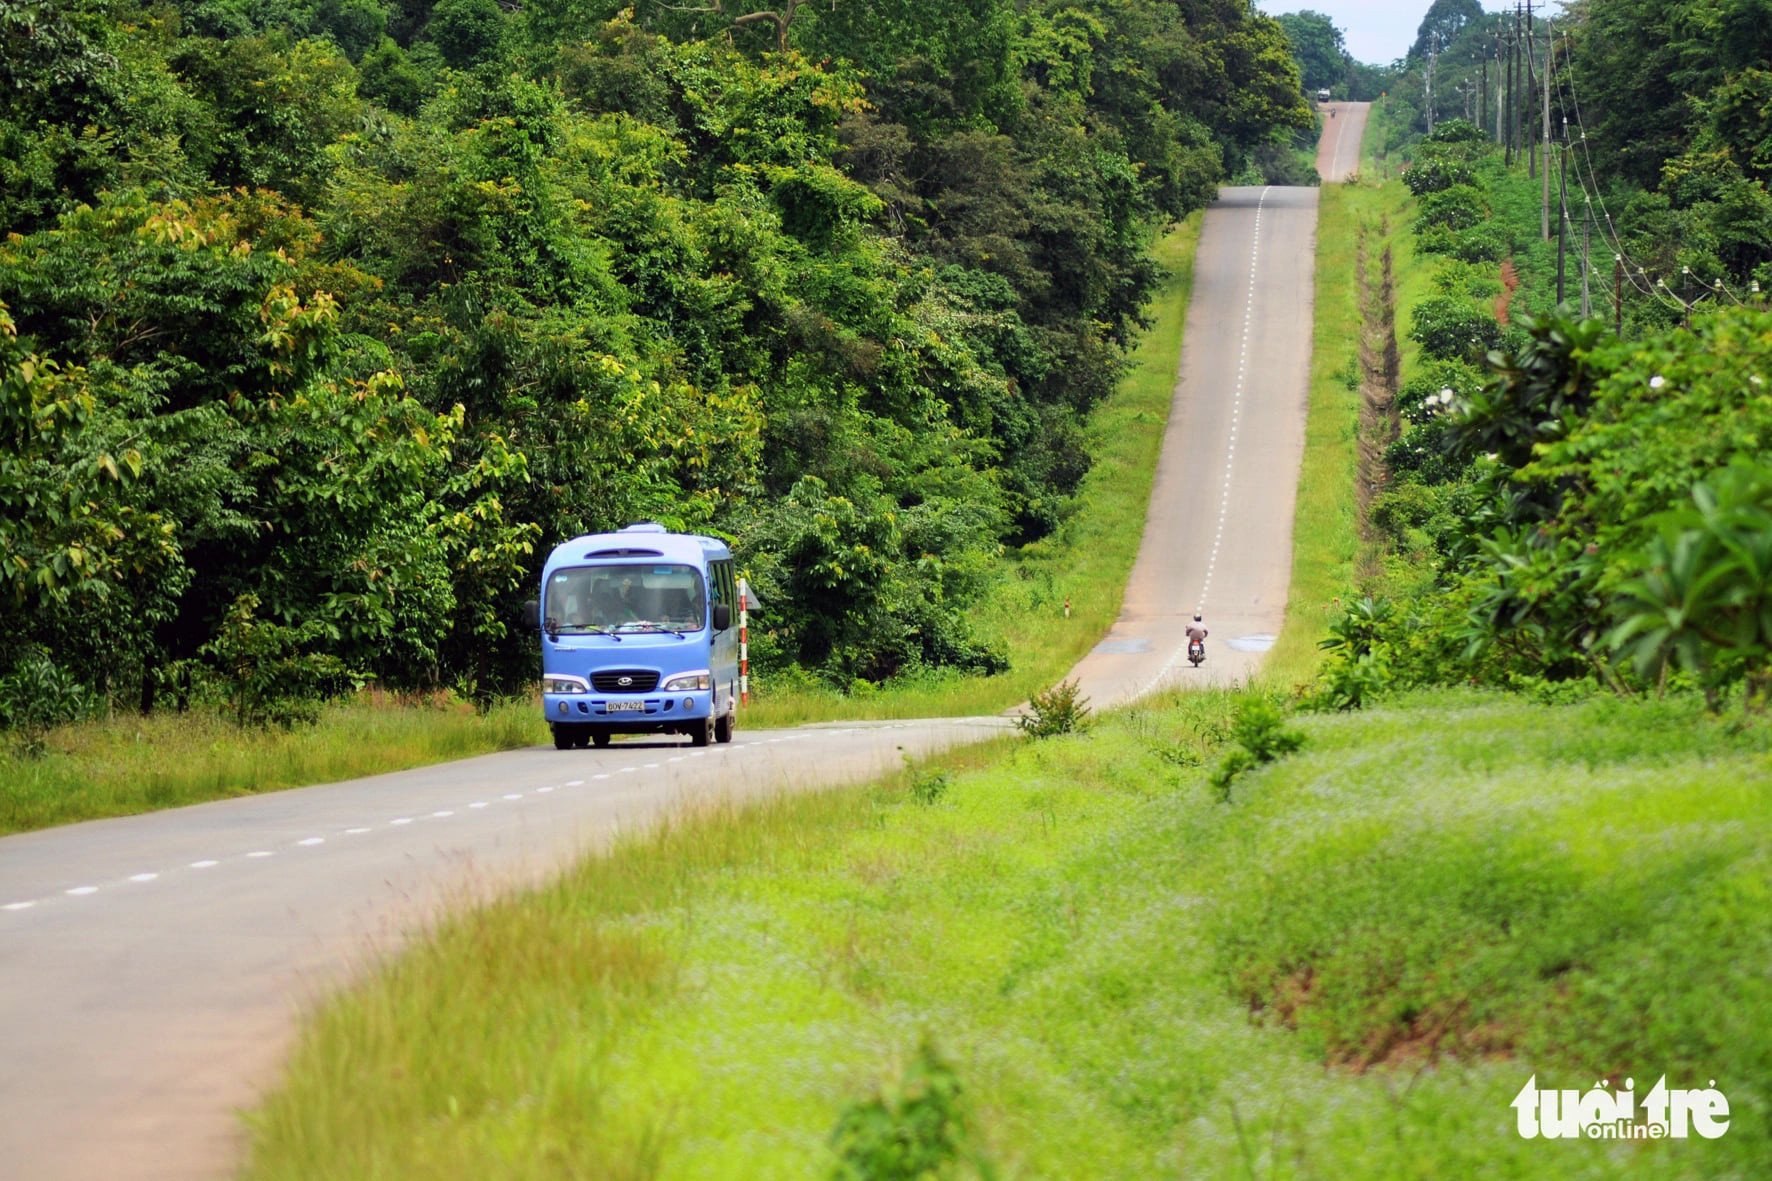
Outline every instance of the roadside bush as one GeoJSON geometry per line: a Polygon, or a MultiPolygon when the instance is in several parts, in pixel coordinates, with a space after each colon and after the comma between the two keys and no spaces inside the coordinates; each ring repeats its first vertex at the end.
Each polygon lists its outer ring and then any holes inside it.
{"type": "Polygon", "coordinates": [[[1417,249],[1424,253],[1437,254],[1468,263],[1490,263],[1498,261],[1509,253],[1511,244],[1504,234],[1491,225],[1481,225],[1457,231],[1440,225],[1423,228],[1417,237],[1417,249]]]}
{"type": "Polygon", "coordinates": [[[40,757],[44,751],[47,732],[56,726],[77,720],[89,711],[91,696],[77,678],[57,665],[46,653],[33,650],[15,664],[0,681],[0,729],[12,731],[16,736],[19,748],[26,757],[40,757]]]}
{"type": "Polygon", "coordinates": [[[1434,228],[1456,231],[1466,230],[1479,225],[1488,218],[1488,208],[1481,189],[1472,184],[1458,184],[1445,189],[1425,194],[1419,200],[1416,221],[1417,233],[1434,228]]]}
{"type": "Polygon", "coordinates": [[[1229,803],[1233,781],[1242,773],[1296,751],[1304,745],[1304,733],[1284,725],[1288,714],[1278,703],[1263,694],[1250,694],[1240,703],[1230,736],[1236,743],[1209,777],[1209,781],[1219,792],[1221,801],[1229,803]]]}
{"type": "Polygon", "coordinates": [[[1472,157],[1472,149],[1464,145],[1429,143],[1420,144],[1413,161],[1402,177],[1404,184],[1418,197],[1431,193],[1444,191],[1460,185],[1472,185],[1478,176],[1472,157]]]}
{"type": "Polygon", "coordinates": [[[1465,360],[1482,357],[1486,352],[1502,345],[1503,332],[1493,316],[1472,305],[1469,300],[1448,295],[1426,297],[1414,310],[1409,336],[1432,358],[1443,360],[1465,360]]]}
{"type": "Polygon", "coordinates": [[[911,795],[919,804],[932,805],[944,797],[952,783],[947,770],[936,770],[916,773],[913,777],[911,785],[911,795]]]}
{"type": "Polygon", "coordinates": [[[961,1102],[962,1087],[952,1067],[925,1040],[897,1089],[884,1089],[872,1099],[853,1103],[842,1112],[830,1141],[840,1160],[831,1174],[833,1181],[929,1181],[956,1176],[964,1160],[976,1157],[966,1147],[970,1125],[961,1102]]]}
{"type": "Polygon", "coordinates": [[[1073,732],[1085,728],[1090,710],[1086,698],[1080,698],[1078,683],[1068,679],[1047,692],[1034,694],[1030,699],[1030,712],[1017,717],[1017,726],[1030,736],[1038,738],[1073,732]]]}
{"type": "Polygon", "coordinates": [[[1713,711],[1720,706],[1724,687],[1744,681],[1750,706],[1763,709],[1772,686],[1772,467],[1741,457],[1721,472],[1692,486],[1690,506],[1669,510],[1653,522],[1659,529],[1631,562],[1643,572],[1622,582],[1610,607],[1617,624],[1606,640],[1612,651],[1629,655],[1639,673],[1664,675],[1671,665],[1696,676],[1713,711]]]}
{"type": "Polygon", "coordinates": [[[356,677],[335,655],[310,650],[329,635],[324,623],[314,619],[294,627],[256,618],[259,596],[250,593],[237,597],[216,639],[204,647],[201,654],[215,661],[227,686],[236,724],[243,728],[272,725],[288,728],[317,720],[321,701],[353,687],[356,677]]]}
{"type": "Polygon", "coordinates": [[[1304,701],[1306,709],[1348,711],[1362,708],[1370,701],[1392,688],[1396,680],[1386,635],[1396,621],[1395,607],[1388,599],[1367,597],[1349,605],[1340,618],[1330,625],[1330,634],[1317,645],[1334,655],[1320,672],[1317,688],[1304,701]]]}

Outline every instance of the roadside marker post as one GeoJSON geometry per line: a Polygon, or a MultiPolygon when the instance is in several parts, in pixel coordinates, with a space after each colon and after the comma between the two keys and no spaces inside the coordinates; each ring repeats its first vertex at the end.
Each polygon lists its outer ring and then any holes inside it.
{"type": "Polygon", "coordinates": [[[741,578],[738,582],[740,646],[740,689],[741,705],[748,705],[748,609],[749,595],[748,582],[741,578]]]}

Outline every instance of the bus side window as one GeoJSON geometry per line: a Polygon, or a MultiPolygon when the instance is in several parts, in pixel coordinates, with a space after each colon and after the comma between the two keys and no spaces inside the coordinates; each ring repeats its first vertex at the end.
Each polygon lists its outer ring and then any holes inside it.
{"type": "Polygon", "coordinates": [[[735,605],[736,589],[732,571],[732,563],[728,560],[722,560],[711,564],[710,573],[710,588],[714,603],[724,603],[735,605]]]}

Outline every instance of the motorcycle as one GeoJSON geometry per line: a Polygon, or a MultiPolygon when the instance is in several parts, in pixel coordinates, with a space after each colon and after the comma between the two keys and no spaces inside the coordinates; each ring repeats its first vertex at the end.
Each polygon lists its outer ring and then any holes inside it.
{"type": "Polygon", "coordinates": [[[1196,668],[1205,660],[1205,651],[1203,639],[1191,638],[1188,643],[1187,655],[1191,664],[1196,668]]]}

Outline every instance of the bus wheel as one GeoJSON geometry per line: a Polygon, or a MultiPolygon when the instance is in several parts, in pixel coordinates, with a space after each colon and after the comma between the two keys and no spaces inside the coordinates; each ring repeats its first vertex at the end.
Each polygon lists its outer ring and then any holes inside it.
{"type": "Polygon", "coordinates": [[[555,749],[562,751],[572,749],[575,744],[576,737],[572,728],[556,724],[550,727],[555,749]]]}
{"type": "Polygon", "coordinates": [[[591,742],[596,748],[601,749],[610,747],[612,735],[606,731],[596,730],[591,735],[591,742]]]}
{"type": "Polygon", "coordinates": [[[691,728],[690,735],[693,746],[700,747],[705,747],[709,745],[714,735],[715,723],[711,716],[691,728]]]}
{"type": "Polygon", "coordinates": [[[730,709],[716,720],[714,730],[714,736],[716,741],[723,744],[731,742],[734,734],[736,719],[734,712],[730,709]]]}

